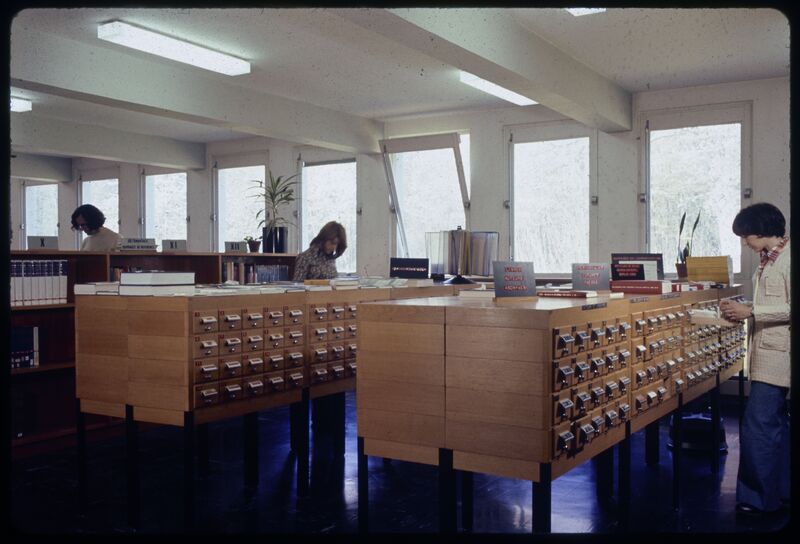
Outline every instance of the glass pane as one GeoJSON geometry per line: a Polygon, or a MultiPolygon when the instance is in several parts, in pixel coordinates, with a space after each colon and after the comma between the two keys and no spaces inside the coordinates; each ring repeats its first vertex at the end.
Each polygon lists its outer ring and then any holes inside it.
{"type": "Polygon", "coordinates": [[[251,236],[257,238],[262,235],[261,228],[257,226],[264,213],[257,217],[257,212],[265,208],[264,201],[254,196],[258,192],[252,188],[256,185],[251,180],[259,180],[264,181],[266,170],[264,164],[255,166],[223,169],[218,170],[218,211],[219,215],[218,228],[218,250],[222,252],[226,241],[243,241],[245,236],[251,236]]]}
{"type": "MultiPolygon", "coordinates": [[[[106,218],[104,226],[113,231],[119,233],[119,208],[118,185],[118,179],[107,179],[101,180],[86,181],[82,182],[82,204],[91,204],[98,208],[103,213],[106,218]]],[[[86,237],[85,233],[81,232],[81,241],[86,237]]]]}
{"type": "Polygon", "coordinates": [[[169,174],[145,176],[145,213],[146,237],[155,239],[159,248],[163,239],[187,239],[187,173],[172,173],[169,174]]]}
{"type": "Polygon", "coordinates": [[[25,186],[25,236],[58,236],[58,184],[46,184],[44,185],[37,185],[25,186]]]}
{"type": "Polygon", "coordinates": [[[343,225],[347,236],[348,248],[342,257],[336,261],[338,273],[356,273],[356,213],[357,203],[356,180],[356,162],[304,167],[302,175],[302,248],[306,249],[311,241],[328,221],[336,221],[343,225]]]}
{"type": "Polygon", "coordinates": [[[735,272],[740,272],[741,244],[730,228],[740,208],[741,168],[741,124],[729,124],[650,131],[650,252],[663,253],[665,273],[674,273],[678,252],[691,237],[692,227],[699,211],[701,216],[692,241],[692,256],[731,255],[735,272]],[[678,240],[680,220],[685,210],[686,218],[682,238],[678,240]]]}
{"type": "MultiPolygon", "coordinates": [[[[453,148],[391,154],[392,170],[396,186],[398,199],[406,231],[406,238],[408,246],[408,258],[426,258],[425,233],[446,230],[454,230],[458,227],[466,228],[466,217],[461,196],[453,148]]],[[[464,167],[468,195],[470,191],[469,162],[469,136],[462,136],[460,148],[464,167]]],[[[401,252],[398,231],[398,255],[401,252]]]]}
{"type": "Polygon", "coordinates": [[[589,261],[590,223],[590,139],[586,137],[514,144],[513,153],[514,160],[513,173],[514,261],[533,261],[535,273],[571,273],[571,263],[589,261]]]}

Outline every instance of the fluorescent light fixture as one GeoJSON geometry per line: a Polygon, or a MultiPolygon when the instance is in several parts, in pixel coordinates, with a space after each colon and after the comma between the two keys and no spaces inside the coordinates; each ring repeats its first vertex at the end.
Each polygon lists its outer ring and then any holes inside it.
{"type": "Polygon", "coordinates": [[[100,39],[201,68],[232,76],[250,73],[250,63],[240,59],[183,41],[122,22],[118,21],[113,21],[98,26],[97,35],[100,39]]]}
{"type": "Polygon", "coordinates": [[[32,110],[32,101],[20,98],[10,97],[10,111],[15,112],[26,112],[32,110]]]}
{"type": "Polygon", "coordinates": [[[576,17],[593,14],[602,13],[606,11],[606,8],[563,8],[571,14],[576,17]]]}
{"type": "Polygon", "coordinates": [[[502,87],[496,84],[464,71],[460,71],[460,81],[475,88],[521,106],[533,105],[538,103],[526,97],[502,87]]]}

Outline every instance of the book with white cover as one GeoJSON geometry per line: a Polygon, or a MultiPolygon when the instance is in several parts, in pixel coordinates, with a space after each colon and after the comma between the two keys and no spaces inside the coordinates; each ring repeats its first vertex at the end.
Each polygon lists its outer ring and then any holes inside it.
{"type": "Polygon", "coordinates": [[[103,293],[104,294],[119,294],[119,282],[89,282],[91,283],[77,284],[73,285],[73,291],[75,295],[91,295],[103,293]]]}
{"type": "Polygon", "coordinates": [[[195,285],[120,285],[119,287],[119,294],[129,296],[162,296],[185,295],[195,295],[195,285]]]}
{"type": "Polygon", "coordinates": [[[726,326],[728,327],[737,325],[737,323],[729,321],[721,317],[718,310],[703,309],[689,310],[691,323],[695,325],[709,325],[726,326]]]}
{"type": "Polygon", "coordinates": [[[122,272],[120,278],[120,285],[194,285],[195,281],[195,272],[150,271],[148,272],[122,272]]]}
{"type": "Polygon", "coordinates": [[[486,289],[485,287],[482,289],[478,288],[472,289],[463,289],[459,290],[458,295],[459,297],[470,298],[483,298],[490,299],[494,297],[494,290],[486,289]]]}

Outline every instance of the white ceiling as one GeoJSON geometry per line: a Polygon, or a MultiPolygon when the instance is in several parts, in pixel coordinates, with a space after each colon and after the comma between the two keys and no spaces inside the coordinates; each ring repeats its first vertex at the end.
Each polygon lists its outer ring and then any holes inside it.
{"type": "MultiPolygon", "coordinates": [[[[14,51],[14,38],[29,33],[50,34],[133,59],[141,59],[180,73],[189,73],[204,85],[232,87],[286,98],[377,121],[410,115],[509,107],[508,103],[459,83],[457,68],[339,16],[339,9],[80,9],[31,9],[20,12],[12,24],[12,46],[11,79],[15,78],[15,63],[28,62],[25,51],[14,51]],[[233,78],[179,65],[97,40],[97,23],[118,19],[201,44],[251,61],[252,73],[233,78]]],[[[609,9],[606,13],[575,18],[558,8],[527,8],[508,11],[520,25],[627,92],[632,92],[785,76],[789,74],[789,24],[781,12],[765,9],[609,9]]],[[[209,142],[250,136],[228,128],[184,121],[152,113],[143,113],[39,90],[12,88],[12,95],[33,98],[35,115],[169,137],[192,142],[209,142]]],[[[34,59],[46,72],[48,62],[59,63],[58,50],[46,59],[34,59]]],[[[168,81],[142,81],[141,85],[168,86],[168,81]]]]}

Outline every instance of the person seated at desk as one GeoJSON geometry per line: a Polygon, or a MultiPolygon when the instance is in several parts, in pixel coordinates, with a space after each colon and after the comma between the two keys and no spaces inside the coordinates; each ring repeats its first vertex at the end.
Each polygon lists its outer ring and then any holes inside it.
{"type": "Polygon", "coordinates": [[[106,219],[103,213],[96,207],[90,204],[84,204],[75,209],[71,217],[72,230],[82,230],[87,235],[81,245],[80,251],[106,251],[118,249],[122,240],[119,234],[103,226],[106,219]]]}
{"type": "Polygon", "coordinates": [[[336,259],[342,255],[347,247],[346,233],[344,227],[337,222],[331,221],[324,225],[317,235],[311,242],[309,248],[301,253],[296,258],[293,281],[302,282],[307,279],[331,279],[337,277],[336,259]]]}

